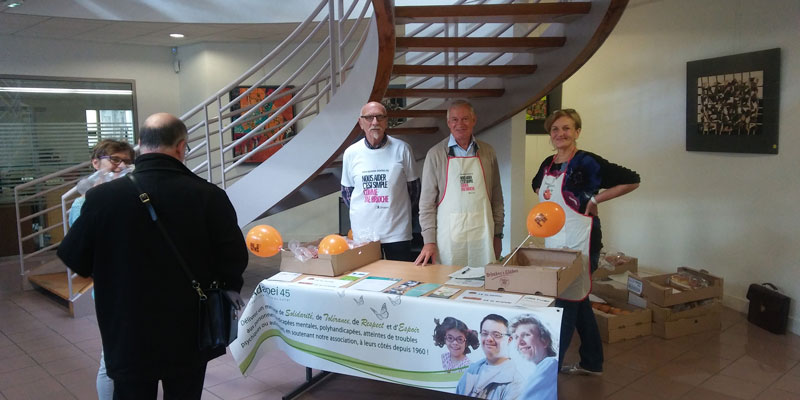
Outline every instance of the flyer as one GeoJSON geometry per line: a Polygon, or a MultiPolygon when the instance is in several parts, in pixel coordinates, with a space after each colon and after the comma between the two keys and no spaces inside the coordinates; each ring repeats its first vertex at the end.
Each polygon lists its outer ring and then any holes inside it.
{"type": "Polygon", "coordinates": [[[380,277],[373,276],[369,276],[364,279],[353,284],[349,289],[380,292],[400,281],[402,280],[398,278],[380,277]]]}
{"type": "Polygon", "coordinates": [[[461,301],[505,305],[516,305],[523,296],[521,295],[508,293],[490,292],[471,290],[464,290],[455,300],[461,301]]]}

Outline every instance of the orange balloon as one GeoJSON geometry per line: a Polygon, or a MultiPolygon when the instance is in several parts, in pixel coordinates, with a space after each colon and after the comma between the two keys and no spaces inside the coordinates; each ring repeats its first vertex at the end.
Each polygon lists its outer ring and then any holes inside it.
{"type": "Polygon", "coordinates": [[[319,245],[319,253],[322,254],[334,255],[342,253],[347,250],[349,250],[349,247],[344,237],[335,234],[331,234],[323,238],[319,245]]]}
{"type": "Polygon", "coordinates": [[[279,253],[283,243],[281,236],[277,230],[271,226],[267,225],[257,225],[248,232],[246,238],[247,247],[252,253],[260,257],[270,257],[279,253]]]}
{"type": "Polygon", "coordinates": [[[530,235],[538,237],[549,237],[554,235],[560,231],[564,225],[566,216],[563,208],[554,202],[547,201],[540,203],[531,209],[527,217],[527,227],[530,235]]]}
{"type": "Polygon", "coordinates": [[[353,240],[353,232],[351,228],[348,232],[347,237],[348,239],[353,240]]]}

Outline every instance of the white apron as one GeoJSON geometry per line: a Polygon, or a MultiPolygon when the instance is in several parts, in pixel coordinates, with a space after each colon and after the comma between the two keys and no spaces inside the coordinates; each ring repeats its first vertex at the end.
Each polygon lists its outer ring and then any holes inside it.
{"type": "Polygon", "coordinates": [[[551,201],[558,204],[564,209],[566,216],[564,227],[556,234],[545,239],[545,248],[567,248],[581,251],[583,264],[581,275],[558,297],[561,299],[579,301],[583,299],[588,295],[591,288],[591,281],[589,265],[590,236],[593,220],[592,216],[586,216],[574,209],[566,203],[562,192],[566,174],[566,168],[569,162],[564,162],[561,171],[553,175],[549,172],[550,166],[544,174],[542,183],[538,191],[539,201],[551,201]]]}
{"type": "Polygon", "coordinates": [[[444,265],[450,265],[482,267],[495,260],[493,245],[494,222],[482,165],[477,155],[473,157],[448,157],[447,174],[444,194],[437,207],[437,244],[439,255],[439,262],[444,265]]]}

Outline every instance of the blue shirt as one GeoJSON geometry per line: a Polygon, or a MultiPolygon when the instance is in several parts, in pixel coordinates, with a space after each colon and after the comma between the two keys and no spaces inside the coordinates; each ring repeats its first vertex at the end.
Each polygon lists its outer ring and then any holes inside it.
{"type": "Polygon", "coordinates": [[[470,144],[466,150],[465,150],[458,145],[452,133],[449,137],[448,146],[451,150],[451,153],[457,157],[475,157],[477,150],[477,146],[474,140],[474,138],[470,137],[470,144]]]}

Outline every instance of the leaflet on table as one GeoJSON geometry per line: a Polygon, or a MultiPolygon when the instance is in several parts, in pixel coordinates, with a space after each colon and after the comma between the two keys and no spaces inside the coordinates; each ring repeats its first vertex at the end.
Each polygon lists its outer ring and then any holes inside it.
{"type": "Polygon", "coordinates": [[[542,325],[522,324],[516,327],[519,332],[523,329],[545,330],[552,339],[552,350],[559,350],[561,312],[552,306],[527,309],[483,302],[473,303],[394,295],[378,292],[360,291],[343,288],[330,290],[314,286],[264,280],[259,284],[239,320],[238,337],[229,347],[239,369],[245,374],[253,372],[260,358],[272,359],[272,349],[279,348],[294,361],[305,367],[459,394],[468,394],[487,357],[494,357],[496,346],[478,345],[460,362],[456,361],[463,353],[454,358],[450,351],[463,352],[464,347],[446,345],[443,331],[436,329],[438,324],[455,324],[465,327],[466,332],[480,331],[482,321],[487,317],[494,318],[491,329],[503,335],[504,354],[512,360],[502,374],[512,380],[504,382],[503,399],[531,399],[526,393],[531,383],[545,378],[549,387],[556,388],[558,354],[537,368],[525,360],[531,356],[531,343],[518,343],[511,334],[510,327],[515,321],[536,319],[542,325]]]}
{"type": "Polygon", "coordinates": [[[340,278],[340,279],[345,280],[354,281],[362,278],[368,275],[369,273],[370,272],[354,271],[340,278]]]}
{"type": "Polygon", "coordinates": [[[451,278],[468,279],[485,279],[485,267],[472,267],[468,266],[454,272],[449,275],[451,278]]]}
{"type": "Polygon", "coordinates": [[[427,296],[428,297],[439,298],[443,298],[448,299],[460,291],[462,289],[445,286],[441,286],[432,293],[427,296]]]}
{"type": "Polygon", "coordinates": [[[476,287],[483,287],[486,282],[482,279],[468,279],[450,278],[445,284],[453,285],[457,286],[476,287]]]}
{"type": "Polygon", "coordinates": [[[269,278],[268,279],[268,280],[275,281],[282,281],[289,282],[303,274],[300,273],[284,271],[281,271],[274,275],[269,278]]]}
{"type": "Polygon", "coordinates": [[[553,304],[555,299],[551,297],[542,296],[536,295],[524,295],[516,304],[517,306],[529,308],[544,307],[548,307],[553,304]]]}
{"type": "Polygon", "coordinates": [[[334,288],[338,288],[346,285],[352,283],[351,281],[333,278],[313,276],[302,278],[302,279],[293,283],[303,285],[308,285],[322,287],[334,288]]]}
{"type": "Polygon", "coordinates": [[[402,295],[411,288],[417,286],[422,283],[418,281],[409,280],[399,285],[384,290],[385,293],[392,294],[396,294],[402,295]]]}
{"type": "Polygon", "coordinates": [[[432,283],[427,283],[414,287],[408,290],[403,294],[406,296],[417,297],[422,296],[440,287],[440,284],[432,283]]]}
{"type": "Polygon", "coordinates": [[[380,292],[402,280],[398,278],[380,277],[373,276],[369,276],[364,279],[353,284],[349,289],[361,290],[366,291],[375,291],[380,292]]]}
{"type": "Polygon", "coordinates": [[[462,301],[495,304],[511,306],[516,304],[523,296],[516,294],[493,292],[478,291],[472,290],[465,290],[454,300],[462,301]]]}

